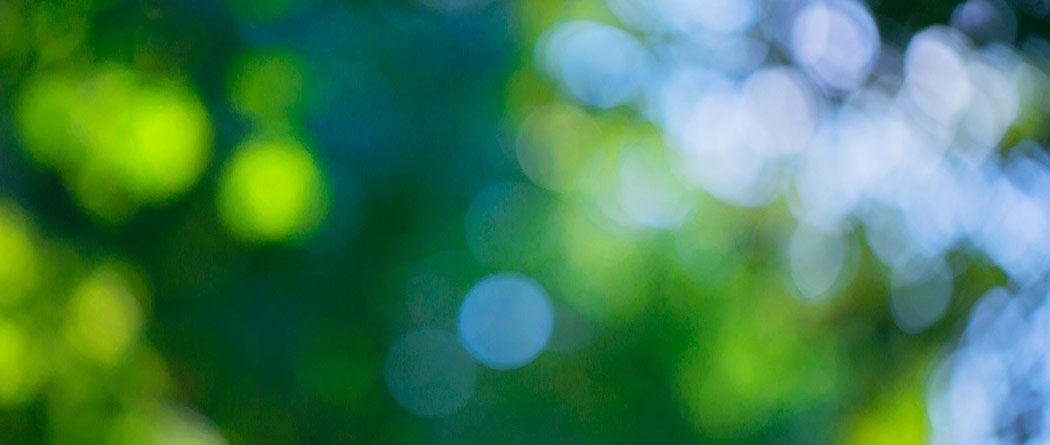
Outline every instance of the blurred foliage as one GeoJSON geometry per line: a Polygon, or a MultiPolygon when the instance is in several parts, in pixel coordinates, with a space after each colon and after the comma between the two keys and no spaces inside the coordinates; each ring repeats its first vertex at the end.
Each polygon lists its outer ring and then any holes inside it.
{"type": "MultiPolygon", "coordinates": [[[[899,331],[887,307],[888,275],[856,233],[848,236],[852,278],[825,302],[804,302],[792,282],[783,252],[795,225],[784,201],[762,210],[731,208],[706,195],[675,194],[680,229],[613,228],[632,219],[632,209],[616,208],[634,175],[671,176],[658,131],[624,106],[603,111],[572,103],[538,72],[534,49],[546,27],[569,18],[616,22],[601,0],[489,1],[455,8],[408,1],[0,0],[0,423],[0,442],[72,444],[515,443],[922,443],[926,430],[923,396],[928,368],[957,335],[974,299],[1004,279],[998,269],[966,255],[948,258],[959,273],[947,318],[918,336],[899,331]],[[469,287],[485,276],[505,269],[525,273],[543,284],[557,307],[577,314],[586,338],[512,372],[479,368],[473,397],[458,413],[435,419],[416,417],[399,406],[383,384],[384,355],[400,335],[417,327],[455,330],[455,311],[469,287]],[[629,156],[640,172],[619,169],[620,158],[629,156]],[[623,217],[619,222],[593,217],[599,212],[623,217]]],[[[955,1],[881,1],[870,3],[889,40],[948,19],[955,1]]],[[[1029,113],[1014,130],[1029,138],[1046,139],[1047,125],[1039,113],[1029,113]]],[[[1022,14],[1021,34],[1047,32],[1046,23],[1022,14]]]]}

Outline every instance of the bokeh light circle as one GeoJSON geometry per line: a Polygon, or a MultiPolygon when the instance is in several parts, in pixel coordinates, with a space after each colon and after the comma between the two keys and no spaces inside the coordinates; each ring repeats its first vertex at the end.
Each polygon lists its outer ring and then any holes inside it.
{"type": "Polygon", "coordinates": [[[323,174],[312,156],[302,144],[292,139],[252,138],[240,145],[229,160],[220,177],[217,201],[219,214],[225,226],[235,237],[248,242],[272,242],[304,237],[312,232],[325,217],[327,209],[327,191],[323,174]]]}
{"type": "Polygon", "coordinates": [[[617,28],[594,22],[579,21],[567,23],[554,31],[547,42],[545,58],[550,73],[563,84],[566,90],[583,103],[599,108],[610,108],[627,103],[639,93],[649,74],[650,57],[646,48],[631,35],[617,28]]]}
{"type": "Polygon", "coordinates": [[[28,222],[18,207],[0,200],[0,253],[0,288],[0,306],[12,306],[21,302],[36,285],[40,277],[41,256],[34,241],[34,235],[28,222]]]}
{"type": "Polygon", "coordinates": [[[409,332],[397,340],[388,351],[384,366],[384,376],[389,393],[401,407],[416,415],[426,417],[438,417],[450,415],[463,407],[474,393],[477,375],[477,366],[452,334],[441,330],[427,329],[409,332]]]}
{"type": "Polygon", "coordinates": [[[158,89],[140,91],[135,101],[134,115],[130,123],[124,150],[110,153],[113,164],[118,165],[132,194],[142,202],[159,202],[168,200],[188,190],[202,174],[210,159],[211,128],[204,105],[187,92],[176,89],[158,89]]]}
{"type": "Polygon", "coordinates": [[[891,312],[896,323],[904,332],[915,333],[923,331],[943,317],[949,305],[952,293],[954,276],[948,265],[942,260],[929,260],[917,258],[894,272],[891,278],[891,312]]]}
{"type": "Polygon", "coordinates": [[[673,174],[672,167],[664,153],[659,151],[660,143],[656,138],[645,138],[625,144],[620,150],[617,160],[613,190],[617,198],[615,204],[607,203],[603,210],[612,210],[610,217],[624,216],[637,225],[656,228],[674,228],[680,226],[693,211],[694,198],[686,186],[673,174]],[[616,205],[616,210],[609,209],[609,205],[616,205]]]}
{"type": "Polygon", "coordinates": [[[742,105],[749,116],[750,124],[748,130],[750,144],[757,151],[771,155],[787,155],[801,152],[806,148],[817,125],[818,114],[817,101],[804,77],[794,70],[781,67],[772,67],[756,71],[747,79],[742,87],[741,95],[742,105]]]}
{"type": "Polygon", "coordinates": [[[791,277],[803,297],[809,300],[822,300],[830,297],[838,280],[844,269],[847,257],[847,246],[844,240],[837,234],[828,234],[808,227],[800,226],[790,238],[787,251],[791,277]]]}
{"type": "Polygon", "coordinates": [[[880,50],[880,39],[878,29],[870,13],[864,5],[852,0],[813,1],[799,13],[794,22],[791,42],[793,55],[802,68],[816,80],[829,87],[841,90],[853,89],[865,81],[874,66],[880,50]]]}
{"type": "Polygon", "coordinates": [[[600,129],[591,117],[578,108],[562,105],[552,105],[535,110],[521,125],[518,136],[516,153],[520,165],[525,174],[535,183],[545,188],[557,191],[568,191],[577,187],[589,154],[595,147],[600,136],[600,129]]]}
{"type": "Polygon", "coordinates": [[[15,120],[17,133],[22,141],[21,146],[35,162],[48,167],[55,168],[65,167],[78,161],[82,154],[76,138],[74,117],[80,82],[72,75],[61,75],[54,74],[47,76],[38,76],[25,81],[19,94],[15,99],[15,120]]]}
{"type": "Polygon", "coordinates": [[[744,31],[752,25],[761,15],[761,6],[759,0],[707,0],[699,2],[688,0],[656,0],[648,2],[668,27],[674,30],[694,34],[730,34],[744,31]]]}
{"type": "Polygon", "coordinates": [[[8,320],[0,319],[0,405],[7,406],[17,405],[27,402],[39,387],[43,380],[45,371],[40,355],[39,345],[35,345],[22,327],[8,320]]]}
{"type": "Polygon", "coordinates": [[[968,0],[957,5],[952,13],[950,21],[952,26],[965,32],[976,40],[1012,42],[1017,38],[1018,19],[1014,10],[1004,0],[968,0]]]}
{"type": "Polygon", "coordinates": [[[503,370],[518,368],[530,362],[543,350],[551,336],[554,318],[553,308],[545,291],[539,283],[523,275],[515,273],[503,273],[483,279],[470,290],[460,309],[458,320],[459,335],[468,352],[481,363],[491,368],[503,370]]]}
{"type": "Polygon", "coordinates": [[[88,73],[69,73],[40,76],[29,81],[17,99],[16,124],[25,150],[33,160],[59,173],[77,204],[98,221],[108,223],[119,223],[127,220],[140,206],[167,204],[186,193],[201,177],[211,157],[212,128],[206,108],[189,86],[180,80],[159,77],[117,64],[105,64],[88,73]]]}
{"type": "Polygon", "coordinates": [[[930,118],[943,125],[953,126],[969,102],[973,92],[973,86],[965,68],[966,60],[970,51],[968,39],[959,31],[946,27],[932,27],[913,36],[905,52],[903,69],[905,78],[903,91],[908,99],[930,118]]]}
{"type": "Polygon", "coordinates": [[[143,309],[126,277],[114,267],[104,266],[94,271],[77,286],[71,298],[65,334],[68,342],[74,350],[83,356],[102,365],[111,366],[123,360],[128,351],[136,344],[144,321],[143,309]]]}

